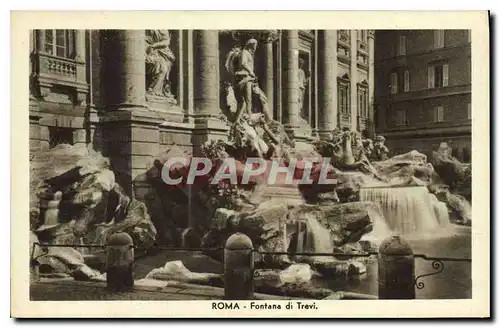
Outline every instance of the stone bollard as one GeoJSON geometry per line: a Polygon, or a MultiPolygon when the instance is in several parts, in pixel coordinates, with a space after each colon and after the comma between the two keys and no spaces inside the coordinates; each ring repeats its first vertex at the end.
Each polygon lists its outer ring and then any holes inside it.
{"type": "Polygon", "coordinates": [[[229,237],[226,243],[224,251],[224,263],[225,285],[225,295],[224,299],[229,300],[249,300],[254,298],[253,267],[253,247],[252,242],[249,237],[241,233],[235,233],[229,237]]]}
{"type": "Polygon", "coordinates": [[[134,285],[133,271],[134,267],[134,256],[133,241],[129,234],[122,232],[111,234],[108,239],[106,247],[106,280],[108,289],[115,292],[130,291],[134,285]]]}
{"type": "Polygon", "coordinates": [[[379,299],[415,299],[415,276],[414,271],[415,263],[412,249],[408,243],[399,236],[394,236],[387,239],[380,245],[378,259],[378,271],[379,293],[379,299]]]}

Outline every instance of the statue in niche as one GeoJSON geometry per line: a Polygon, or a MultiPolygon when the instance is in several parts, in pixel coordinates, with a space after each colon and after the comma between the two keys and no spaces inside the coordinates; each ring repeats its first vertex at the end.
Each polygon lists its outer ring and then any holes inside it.
{"type": "Polygon", "coordinates": [[[305,64],[305,60],[301,58],[299,58],[298,80],[299,84],[299,101],[298,99],[299,107],[299,111],[300,115],[304,120],[308,121],[308,116],[309,116],[307,112],[305,112],[304,103],[305,93],[309,82],[309,78],[307,76],[305,70],[304,72],[305,64]]]}
{"type": "Polygon", "coordinates": [[[225,67],[232,78],[231,82],[223,85],[224,91],[226,95],[227,108],[225,115],[232,125],[232,130],[231,135],[237,136],[237,139],[244,139],[248,141],[260,157],[268,158],[279,153],[284,153],[289,145],[293,144],[287,137],[281,124],[272,119],[272,115],[266,95],[258,85],[258,80],[254,71],[254,57],[257,46],[257,40],[251,38],[246,43],[243,49],[238,46],[233,47],[226,58],[225,67]],[[236,106],[230,105],[230,97],[233,92],[236,100],[236,106]]]}
{"type": "Polygon", "coordinates": [[[171,84],[169,78],[173,63],[176,59],[170,47],[171,36],[168,30],[146,30],[146,41],[147,45],[146,52],[146,82],[147,94],[155,96],[165,97],[175,103],[175,99],[171,91],[171,84]]]}
{"type": "Polygon", "coordinates": [[[272,115],[269,109],[268,103],[264,93],[259,87],[257,78],[254,71],[254,57],[258,44],[257,40],[251,38],[246,43],[244,48],[234,47],[228,55],[226,61],[226,69],[232,76],[233,81],[232,81],[234,93],[238,103],[235,121],[238,121],[242,114],[245,113],[251,115],[253,111],[253,105],[252,101],[254,97],[258,100],[259,110],[265,115],[266,119],[270,120],[272,119],[272,115]]]}

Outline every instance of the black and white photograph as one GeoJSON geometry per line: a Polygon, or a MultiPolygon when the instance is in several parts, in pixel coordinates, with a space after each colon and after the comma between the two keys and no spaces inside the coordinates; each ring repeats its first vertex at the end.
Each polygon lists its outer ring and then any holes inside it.
{"type": "Polygon", "coordinates": [[[472,192],[473,171],[489,170],[488,163],[475,161],[481,145],[471,142],[476,116],[488,115],[489,106],[478,108],[473,100],[473,47],[476,40],[473,28],[445,28],[303,29],[100,29],[96,23],[96,29],[64,29],[30,28],[24,61],[29,63],[29,102],[29,173],[29,190],[24,189],[29,218],[16,217],[29,232],[29,301],[37,304],[54,301],[110,301],[150,301],[166,301],[181,305],[183,301],[210,300],[202,306],[214,315],[242,311],[258,316],[267,311],[281,311],[283,316],[326,310],[323,301],[364,300],[367,308],[381,300],[472,300],[477,294],[472,260],[475,233],[489,224],[489,217],[478,217],[472,192]]]}

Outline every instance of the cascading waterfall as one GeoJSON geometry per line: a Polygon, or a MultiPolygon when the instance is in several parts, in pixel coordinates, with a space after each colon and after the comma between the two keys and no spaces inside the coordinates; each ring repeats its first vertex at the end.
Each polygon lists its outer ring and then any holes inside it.
{"type": "MultiPolygon", "coordinates": [[[[333,253],[333,243],[331,235],[329,230],[321,225],[315,217],[311,215],[307,216],[306,224],[307,228],[306,227],[307,235],[305,245],[305,251],[313,253],[333,253]]],[[[325,262],[334,260],[330,257],[320,256],[314,257],[316,261],[323,261],[325,262]]]]}
{"type": "Polygon", "coordinates": [[[423,186],[410,187],[383,187],[361,188],[360,193],[360,201],[370,201],[380,205],[387,224],[392,231],[406,235],[416,235],[425,237],[427,235],[436,233],[449,225],[449,218],[448,211],[445,204],[441,202],[423,186]]]}
{"type": "Polygon", "coordinates": [[[362,236],[361,240],[369,241],[374,243],[379,244],[384,240],[392,235],[392,231],[385,220],[380,204],[373,203],[373,206],[369,206],[366,208],[368,213],[370,217],[373,221],[373,227],[372,231],[362,236]]]}
{"type": "Polygon", "coordinates": [[[445,227],[449,225],[450,223],[449,213],[446,204],[438,200],[436,196],[433,194],[429,194],[429,195],[431,199],[431,203],[433,206],[436,217],[441,227],[445,227]]]}

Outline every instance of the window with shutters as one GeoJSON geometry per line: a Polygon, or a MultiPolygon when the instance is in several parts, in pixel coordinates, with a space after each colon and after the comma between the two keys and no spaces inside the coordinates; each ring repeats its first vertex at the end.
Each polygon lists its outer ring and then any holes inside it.
{"type": "Polygon", "coordinates": [[[398,55],[401,56],[406,55],[406,36],[400,36],[399,39],[398,55]]]}
{"type": "Polygon", "coordinates": [[[396,122],[395,120],[396,126],[403,126],[407,125],[406,111],[404,110],[397,110],[395,114],[396,118],[396,122]]]}
{"type": "Polygon", "coordinates": [[[449,82],[449,69],[448,64],[440,64],[436,65],[432,65],[428,67],[428,88],[431,89],[436,88],[447,87],[449,82]]]}
{"type": "Polygon", "coordinates": [[[405,70],[404,73],[404,92],[406,92],[410,91],[410,75],[408,70],[405,70]]]}
{"type": "Polygon", "coordinates": [[[444,46],[444,30],[435,30],[434,33],[434,48],[438,49],[439,48],[443,48],[444,46]]]}
{"type": "Polygon", "coordinates": [[[397,72],[392,72],[390,76],[390,90],[391,94],[395,94],[398,93],[398,76],[397,72]]]}
{"type": "Polygon", "coordinates": [[[436,106],[435,108],[434,106],[433,118],[433,122],[436,123],[444,122],[444,107],[442,106],[436,106]]]}
{"type": "Polygon", "coordinates": [[[51,55],[67,58],[74,58],[75,48],[74,39],[75,41],[75,30],[45,30],[45,49],[41,49],[45,52],[51,55]]]}

